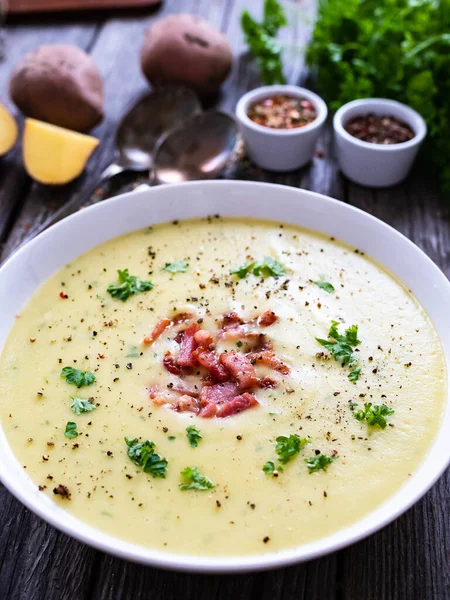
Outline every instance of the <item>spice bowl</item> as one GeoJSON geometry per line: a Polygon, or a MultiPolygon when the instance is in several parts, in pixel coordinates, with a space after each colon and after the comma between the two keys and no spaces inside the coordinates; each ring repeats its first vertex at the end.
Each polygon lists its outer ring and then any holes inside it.
{"type": "Polygon", "coordinates": [[[353,101],[346,104],[339,109],[334,116],[333,123],[338,162],[341,170],[349,179],[361,185],[369,187],[388,187],[400,183],[408,174],[427,131],[425,122],[419,113],[408,106],[396,101],[378,98],[368,98],[353,101]],[[415,137],[400,143],[375,143],[362,140],[350,134],[346,129],[347,124],[356,117],[370,115],[390,117],[403,122],[412,129],[415,137]]]}
{"type": "Polygon", "coordinates": [[[238,102],[236,108],[236,114],[244,140],[245,140],[249,156],[254,163],[265,169],[282,172],[295,170],[307,164],[312,158],[317,141],[328,113],[326,104],[318,95],[305,88],[291,85],[275,85],[261,87],[246,93],[238,102]],[[316,113],[315,119],[306,125],[289,128],[274,128],[254,122],[248,115],[249,108],[256,103],[277,96],[287,96],[291,98],[307,101],[313,105],[316,113]]]}

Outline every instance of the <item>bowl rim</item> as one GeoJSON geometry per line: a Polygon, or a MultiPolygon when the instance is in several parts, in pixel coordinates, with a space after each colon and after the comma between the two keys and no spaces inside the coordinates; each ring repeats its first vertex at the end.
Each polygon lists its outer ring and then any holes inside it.
{"type": "MultiPolygon", "coordinates": [[[[443,446],[442,437],[450,421],[450,401],[447,389],[447,399],[440,428],[426,455],[411,479],[379,506],[357,522],[319,540],[277,552],[269,552],[262,555],[213,557],[167,553],[121,540],[81,521],[65,511],[39,492],[15,457],[0,426],[0,449],[4,449],[6,460],[0,461],[0,480],[23,504],[46,521],[76,539],[108,553],[136,562],[168,569],[207,573],[231,573],[255,571],[286,566],[313,559],[341,549],[366,537],[393,521],[428,491],[450,462],[450,447],[443,446]],[[432,462],[428,455],[434,451],[437,455],[432,462]],[[34,493],[29,493],[32,486],[34,493]]],[[[426,254],[397,230],[362,210],[318,193],[282,185],[247,181],[204,181],[170,185],[127,193],[90,207],[59,222],[20,248],[0,269],[0,281],[7,270],[13,271],[23,256],[30,256],[54,238],[64,239],[67,232],[86,221],[108,212],[115,214],[122,204],[129,213],[131,204],[150,206],[148,195],[160,193],[161,197],[178,196],[185,202],[190,192],[194,195],[200,191],[209,201],[219,187],[239,191],[239,196],[245,196],[253,186],[257,197],[266,192],[279,198],[284,194],[309,205],[311,213],[330,214],[330,224],[336,211],[342,212],[353,231],[355,218],[359,218],[362,224],[375,226],[381,237],[385,236],[414,256],[414,273],[420,272],[423,279],[423,270],[416,268],[418,262],[429,271],[436,283],[436,291],[440,293],[438,304],[450,300],[450,281],[426,254]],[[178,193],[180,184],[184,193],[178,193]]],[[[448,373],[450,369],[450,327],[445,320],[446,334],[444,348],[448,373]]],[[[108,220],[109,239],[119,234],[110,233],[112,227],[124,227],[121,223],[113,225],[108,220]]],[[[37,288],[34,284],[34,290],[27,296],[28,300],[37,288]]],[[[46,279],[41,276],[40,284],[46,279]]],[[[286,222],[295,222],[286,218],[286,222]]]]}
{"type": "Polygon", "coordinates": [[[257,132],[268,136],[287,137],[298,136],[309,133],[322,125],[326,119],[328,114],[327,105],[320,96],[308,89],[300,86],[279,84],[279,85],[262,86],[254,89],[244,94],[238,101],[236,107],[236,116],[241,124],[257,132]],[[250,103],[282,93],[296,97],[305,98],[314,104],[317,114],[315,120],[304,126],[291,129],[276,129],[257,124],[248,117],[247,110],[250,103]]]}
{"type": "Polygon", "coordinates": [[[337,110],[333,118],[333,127],[335,134],[340,136],[357,147],[376,152],[397,152],[411,148],[421,144],[427,133],[427,127],[424,119],[417,111],[408,105],[397,101],[384,98],[362,98],[346,103],[337,110]],[[378,144],[361,140],[348,133],[344,127],[344,123],[347,112],[356,107],[362,109],[361,114],[364,114],[364,108],[368,109],[376,107],[394,107],[402,111],[402,117],[405,121],[413,130],[415,134],[413,138],[405,142],[394,144],[378,144]]]}

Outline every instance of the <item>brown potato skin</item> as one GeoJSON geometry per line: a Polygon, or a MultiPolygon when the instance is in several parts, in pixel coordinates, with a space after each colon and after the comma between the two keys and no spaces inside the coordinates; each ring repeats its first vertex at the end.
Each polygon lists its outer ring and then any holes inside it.
{"type": "Polygon", "coordinates": [[[216,94],[219,90],[221,85],[229,73],[232,63],[232,52],[226,36],[202,19],[189,14],[178,14],[161,19],[146,30],[145,37],[141,52],[141,66],[144,74],[151,84],[156,87],[173,84],[189,87],[204,96],[216,94]]]}
{"type": "Polygon", "coordinates": [[[17,107],[27,116],[80,132],[85,132],[96,126],[103,119],[103,85],[100,73],[92,58],[78,47],[64,44],[42,45],[37,49],[25,55],[21,62],[14,68],[10,81],[10,94],[17,107]]]}

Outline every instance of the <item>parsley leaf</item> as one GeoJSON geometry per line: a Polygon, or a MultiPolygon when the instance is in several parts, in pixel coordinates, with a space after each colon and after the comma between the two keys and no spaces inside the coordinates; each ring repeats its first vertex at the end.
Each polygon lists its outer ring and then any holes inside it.
{"type": "Polygon", "coordinates": [[[282,51],[281,46],[276,37],[278,29],[288,24],[282,7],[277,0],[265,0],[264,5],[264,14],[262,23],[256,22],[251,16],[247,10],[243,11],[241,17],[241,25],[247,45],[248,45],[251,53],[257,60],[260,70],[261,78],[264,83],[268,85],[286,82],[283,72],[283,67],[281,55],[282,51]]]}
{"type": "Polygon", "coordinates": [[[278,455],[280,464],[286,464],[299,453],[308,442],[308,440],[304,438],[300,438],[297,434],[291,434],[289,437],[285,436],[278,436],[276,439],[277,444],[275,450],[278,455]]]}
{"type": "Polygon", "coordinates": [[[274,477],[277,472],[281,474],[284,470],[282,466],[278,464],[278,467],[275,467],[275,465],[273,461],[268,461],[263,465],[262,470],[266,475],[274,475],[274,477]]]}
{"type": "Polygon", "coordinates": [[[195,448],[197,447],[199,442],[203,439],[202,436],[199,431],[195,426],[189,426],[186,428],[187,436],[188,440],[191,447],[195,448]]]}
{"type": "Polygon", "coordinates": [[[72,401],[71,408],[75,414],[79,414],[96,410],[97,406],[89,400],[78,397],[71,397],[72,401]]]}
{"type": "Polygon", "coordinates": [[[380,405],[372,405],[372,403],[365,403],[364,408],[354,412],[354,416],[359,422],[366,421],[368,425],[374,426],[378,426],[382,429],[385,429],[387,425],[387,421],[385,417],[392,415],[395,411],[384,404],[380,405]]]}
{"type": "Polygon", "coordinates": [[[181,260],[179,261],[175,261],[171,263],[166,263],[162,270],[164,270],[171,273],[186,272],[189,265],[186,261],[181,260]]]}
{"type": "Polygon", "coordinates": [[[107,291],[111,296],[124,302],[132,295],[150,290],[153,288],[153,284],[149,281],[142,281],[136,276],[129,275],[128,269],[122,270],[118,269],[118,274],[119,284],[110,284],[107,289],[107,291]]]}
{"type": "Polygon", "coordinates": [[[192,468],[187,466],[180,474],[185,482],[179,484],[179,488],[183,491],[193,489],[202,491],[214,488],[215,487],[211,480],[205,476],[199,473],[197,467],[192,468]]]}
{"type": "Polygon", "coordinates": [[[261,263],[255,261],[247,263],[229,272],[236,275],[241,279],[244,279],[249,273],[253,273],[256,276],[271,277],[269,276],[279,277],[284,275],[284,267],[272,257],[266,256],[261,263]]]}
{"type": "Polygon", "coordinates": [[[328,293],[331,293],[335,291],[335,290],[334,286],[330,283],[323,280],[318,280],[320,281],[315,281],[313,282],[314,284],[328,293]]]}
{"type": "Polygon", "coordinates": [[[74,438],[78,437],[77,424],[74,422],[67,422],[66,427],[64,434],[66,437],[70,438],[74,438]]]}
{"type": "Polygon", "coordinates": [[[310,457],[305,459],[305,462],[308,466],[308,470],[310,474],[321,470],[327,471],[328,466],[337,458],[337,455],[329,456],[322,454],[310,457]]]}
{"type": "Polygon", "coordinates": [[[141,442],[136,438],[129,438],[125,437],[125,441],[127,446],[127,453],[129,458],[137,465],[141,467],[145,473],[151,474],[154,478],[159,477],[164,478],[166,477],[167,467],[168,463],[166,459],[160,457],[154,450],[155,446],[154,442],[148,440],[141,442]]]}
{"type": "Polygon", "coordinates": [[[348,378],[351,382],[356,383],[356,382],[359,378],[361,373],[361,369],[362,368],[358,367],[354,369],[349,373],[348,378]]]}
{"type": "Polygon", "coordinates": [[[265,277],[273,276],[274,277],[279,277],[284,275],[284,270],[283,266],[270,256],[265,256],[263,262],[256,264],[253,270],[254,275],[258,277],[261,273],[265,277]]]}
{"type": "Polygon", "coordinates": [[[81,371],[77,369],[72,367],[67,366],[62,369],[60,376],[66,379],[66,383],[73,384],[78,388],[91,385],[95,382],[96,378],[94,373],[81,371]]]}
{"type": "Polygon", "coordinates": [[[362,343],[357,337],[358,329],[358,325],[353,325],[345,331],[345,336],[339,334],[338,329],[339,322],[333,320],[328,335],[328,340],[316,338],[316,341],[326,348],[331,353],[335,360],[339,362],[343,365],[352,365],[356,364],[356,359],[352,348],[362,343]]]}

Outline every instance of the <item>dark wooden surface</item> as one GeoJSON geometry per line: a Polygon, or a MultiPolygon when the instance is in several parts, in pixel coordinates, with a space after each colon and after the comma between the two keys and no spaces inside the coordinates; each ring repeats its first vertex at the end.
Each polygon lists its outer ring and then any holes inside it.
{"type": "MultiPolygon", "coordinates": [[[[450,521],[449,516],[450,474],[448,470],[426,496],[404,515],[382,531],[345,550],[306,564],[266,573],[231,576],[207,576],[171,573],[135,565],[101,553],[72,540],[49,526],[20,505],[4,488],[0,487],[0,600],[111,600],[170,599],[321,600],[450,600],[450,521]]],[[[224,110],[232,111],[239,96],[258,83],[257,75],[244,49],[239,27],[239,15],[244,7],[260,7],[260,0],[168,0],[158,13],[108,14],[72,18],[53,16],[8,24],[4,32],[5,56],[0,65],[1,100],[9,105],[7,84],[11,68],[24,53],[42,43],[61,42],[77,44],[88,51],[97,62],[105,79],[106,119],[94,133],[103,141],[84,176],[72,185],[57,189],[48,189],[30,181],[21,164],[19,147],[0,160],[0,245],[3,259],[29,235],[29,227],[43,220],[74,195],[88,189],[111,157],[115,127],[124,109],[148,87],[139,71],[138,54],[145,27],[155,18],[180,11],[200,14],[227,33],[236,55],[232,73],[225,86],[219,104],[224,110]]],[[[244,162],[229,170],[228,177],[269,181],[316,190],[357,206],[388,222],[415,242],[450,276],[450,222],[443,209],[436,182],[417,165],[411,177],[401,186],[381,191],[365,189],[344,180],[337,170],[333,155],[330,132],[328,128],[319,144],[325,156],[315,158],[311,166],[285,176],[262,171],[244,162]]],[[[302,0],[291,20],[295,24],[283,35],[288,42],[306,43],[313,0],[302,0]]],[[[290,83],[302,81],[302,53],[293,51],[288,56],[288,74],[290,83]]]]}

